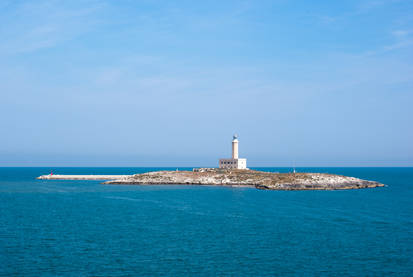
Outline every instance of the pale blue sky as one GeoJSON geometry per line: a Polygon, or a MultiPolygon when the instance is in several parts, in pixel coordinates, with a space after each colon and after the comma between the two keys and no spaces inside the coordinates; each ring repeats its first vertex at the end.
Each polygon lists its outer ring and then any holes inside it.
{"type": "Polygon", "coordinates": [[[404,0],[318,1],[99,1],[14,1],[1,0],[0,5],[0,166],[217,166],[217,158],[229,156],[232,133],[240,134],[240,156],[248,158],[249,166],[346,166],[413,166],[413,1],[404,0]]]}

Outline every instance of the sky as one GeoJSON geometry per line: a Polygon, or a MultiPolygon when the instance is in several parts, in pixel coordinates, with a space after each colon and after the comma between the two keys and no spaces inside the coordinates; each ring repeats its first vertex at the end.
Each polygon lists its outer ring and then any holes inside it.
{"type": "Polygon", "coordinates": [[[240,156],[248,159],[248,166],[413,166],[413,0],[308,1],[301,0],[243,1],[71,0],[25,1],[1,0],[0,9],[0,166],[217,166],[219,158],[230,157],[232,134],[239,133],[240,156]]]}

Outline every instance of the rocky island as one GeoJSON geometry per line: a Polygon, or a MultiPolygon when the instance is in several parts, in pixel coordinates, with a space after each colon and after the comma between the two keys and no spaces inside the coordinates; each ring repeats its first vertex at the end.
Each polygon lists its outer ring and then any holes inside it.
{"type": "Polygon", "coordinates": [[[238,151],[238,135],[234,134],[232,142],[232,154],[231,158],[227,158],[219,159],[219,168],[195,168],[191,171],[158,171],[132,175],[43,175],[37,178],[45,180],[106,180],[105,184],[138,185],[203,185],[247,187],[254,187],[258,189],[277,190],[334,190],[353,189],[383,187],[384,185],[377,182],[364,180],[352,177],[323,173],[277,173],[252,170],[247,168],[247,158],[239,158],[238,151]]]}
{"type": "Polygon", "coordinates": [[[377,182],[364,180],[352,177],[322,173],[276,173],[251,170],[229,169],[207,168],[190,171],[158,171],[132,175],[104,182],[104,184],[143,185],[160,185],[164,184],[185,185],[207,185],[226,186],[249,187],[254,187],[258,189],[279,190],[335,190],[383,187],[384,185],[377,182]]]}

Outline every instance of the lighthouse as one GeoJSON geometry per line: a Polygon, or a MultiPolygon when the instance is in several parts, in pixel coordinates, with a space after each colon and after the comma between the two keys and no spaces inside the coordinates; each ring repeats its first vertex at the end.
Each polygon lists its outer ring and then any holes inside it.
{"type": "Polygon", "coordinates": [[[238,135],[234,134],[232,142],[232,158],[228,159],[220,159],[219,162],[219,168],[230,169],[247,169],[246,160],[245,158],[239,158],[238,145],[239,147],[238,135]]]}
{"type": "Polygon", "coordinates": [[[236,133],[233,137],[232,144],[232,159],[238,159],[238,136],[236,133]]]}

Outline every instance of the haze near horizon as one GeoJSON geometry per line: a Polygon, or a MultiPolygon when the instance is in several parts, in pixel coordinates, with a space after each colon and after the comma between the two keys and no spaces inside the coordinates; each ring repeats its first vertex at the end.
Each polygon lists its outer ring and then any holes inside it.
{"type": "Polygon", "coordinates": [[[0,166],[217,166],[218,159],[230,156],[232,134],[239,133],[240,157],[248,159],[248,166],[413,166],[413,108],[413,2],[409,1],[302,1],[132,1],[1,1],[0,6],[0,128],[0,166]]]}

